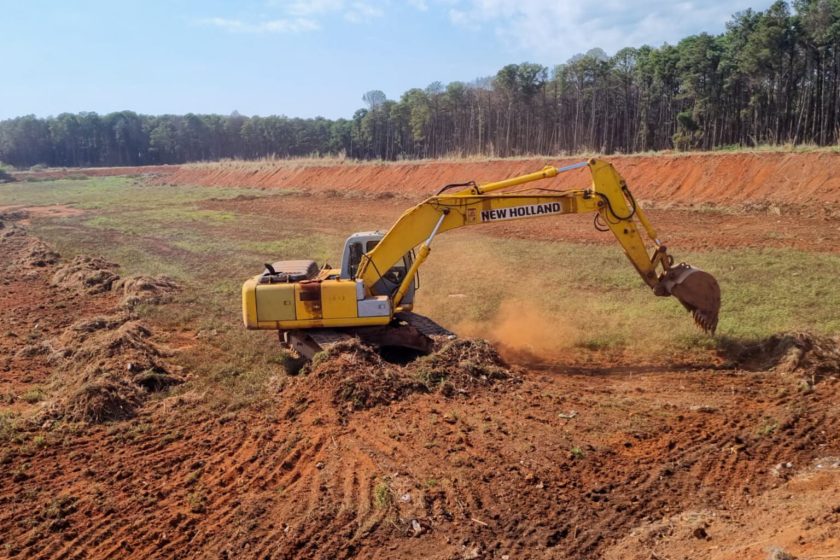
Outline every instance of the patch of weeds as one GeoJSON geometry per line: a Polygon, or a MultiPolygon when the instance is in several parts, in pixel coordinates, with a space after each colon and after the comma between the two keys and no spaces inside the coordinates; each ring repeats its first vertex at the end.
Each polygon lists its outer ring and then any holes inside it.
{"type": "Polygon", "coordinates": [[[172,443],[183,438],[183,433],[179,430],[177,431],[169,432],[162,438],[162,442],[167,445],[172,443]]]}
{"type": "Polygon", "coordinates": [[[76,503],[78,499],[74,496],[60,496],[53,499],[43,511],[43,516],[47,519],[61,519],[70,515],[76,511],[76,503]]]}
{"type": "Polygon", "coordinates": [[[0,441],[17,441],[19,438],[19,430],[13,414],[9,413],[0,413],[0,441]]]}
{"type": "Polygon", "coordinates": [[[187,477],[185,481],[185,485],[191,486],[197,483],[204,472],[204,468],[198,468],[190,473],[187,477]]]}
{"type": "Polygon", "coordinates": [[[44,435],[40,434],[33,437],[33,442],[32,440],[33,445],[37,448],[42,448],[46,447],[48,443],[47,439],[44,435]]]}
{"type": "Polygon", "coordinates": [[[149,422],[144,422],[135,425],[131,427],[127,435],[133,441],[138,439],[152,430],[152,424],[149,422]]]}
{"type": "Polygon", "coordinates": [[[374,504],[377,509],[383,510],[389,508],[393,502],[393,493],[388,482],[387,478],[377,483],[374,489],[374,504]]]}
{"type": "Polygon", "coordinates": [[[294,376],[299,374],[304,367],[308,362],[306,358],[301,356],[296,356],[289,352],[280,352],[282,353],[270,357],[267,359],[268,363],[281,365],[286,374],[294,376]]]}
{"type": "Polygon", "coordinates": [[[759,437],[766,437],[771,435],[779,428],[779,423],[776,419],[772,418],[768,418],[756,429],[756,435],[759,437]]]}
{"type": "Polygon", "coordinates": [[[575,446],[571,448],[570,453],[570,457],[576,460],[577,460],[581,459],[585,457],[585,454],[581,447],[577,446],[575,446]]]}
{"type": "Polygon", "coordinates": [[[46,398],[46,395],[42,389],[37,387],[28,390],[23,394],[21,395],[21,399],[25,402],[29,404],[35,404],[42,401],[46,398]]]}
{"type": "Polygon", "coordinates": [[[202,488],[197,488],[196,490],[190,493],[187,497],[187,504],[189,507],[190,512],[198,514],[206,513],[208,499],[205,490],[202,488]]]}

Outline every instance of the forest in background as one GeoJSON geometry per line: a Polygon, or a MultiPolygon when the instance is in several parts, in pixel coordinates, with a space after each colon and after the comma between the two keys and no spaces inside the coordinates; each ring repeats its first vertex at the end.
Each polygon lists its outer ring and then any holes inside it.
{"type": "Polygon", "coordinates": [[[711,150],[723,147],[792,144],[833,145],[840,142],[840,0],[796,0],[791,4],[780,0],[764,11],[747,10],[734,15],[721,35],[699,34],[659,47],[624,48],[611,56],[596,48],[551,68],[532,63],[506,65],[494,76],[469,82],[434,83],[423,89],[409,89],[397,100],[390,100],[379,90],[368,91],[362,98],[366,106],[347,119],[291,118],[283,116],[203,115],[143,115],[128,111],[100,115],[90,112],[37,118],[31,115],[0,121],[0,161],[15,166],[111,166],[177,163],[228,158],[293,157],[334,154],[352,158],[389,160],[481,155],[500,157],[584,152],[629,153],[656,150],[711,150]]]}

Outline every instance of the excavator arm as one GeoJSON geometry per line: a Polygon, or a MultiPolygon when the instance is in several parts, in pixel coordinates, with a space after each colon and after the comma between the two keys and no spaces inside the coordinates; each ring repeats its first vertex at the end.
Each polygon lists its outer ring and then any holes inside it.
{"type": "Polygon", "coordinates": [[[434,237],[440,233],[462,227],[515,219],[578,213],[594,213],[596,227],[603,231],[611,231],[643,280],[659,296],[675,296],[693,315],[699,326],[711,333],[716,329],[720,304],[720,289],[715,279],[709,274],[683,263],[676,265],[640,206],[635,201],[624,180],[609,162],[593,159],[585,162],[561,168],[548,166],[538,172],[484,185],[467,184],[465,188],[450,193],[447,187],[403,214],[374,248],[363,256],[356,277],[362,281],[368,294],[374,296],[374,289],[384,273],[413,249],[417,248],[417,256],[398,289],[391,295],[393,308],[399,312],[404,297],[418,270],[429,254],[434,237]],[[510,192],[513,188],[587,166],[593,176],[590,188],[575,190],[529,189],[525,191],[510,192]],[[639,229],[643,230],[653,245],[649,250],[639,229]]]}

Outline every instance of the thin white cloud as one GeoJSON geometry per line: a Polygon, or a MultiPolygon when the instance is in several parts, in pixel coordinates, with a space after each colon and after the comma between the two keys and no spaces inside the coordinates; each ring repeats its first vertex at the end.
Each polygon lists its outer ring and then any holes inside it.
{"type": "Polygon", "coordinates": [[[311,19],[299,17],[295,18],[289,18],[271,19],[254,22],[245,21],[240,19],[236,19],[216,17],[202,19],[198,21],[199,24],[217,28],[234,33],[296,33],[319,30],[320,26],[317,22],[311,19]]]}
{"type": "Polygon", "coordinates": [[[383,9],[369,2],[356,1],[349,3],[344,13],[344,18],[353,23],[364,23],[384,15],[383,9]]]}
{"type": "Polygon", "coordinates": [[[455,25],[468,29],[489,29],[508,46],[529,54],[563,60],[576,53],[599,46],[611,54],[624,47],[648,44],[657,46],[665,42],[673,43],[688,35],[704,31],[719,33],[733,13],[751,7],[755,8],[756,0],[710,0],[702,1],[644,0],[601,0],[597,1],[547,0],[437,0],[440,5],[447,8],[450,21],[455,25]]]}
{"type": "Polygon", "coordinates": [[[408,0],[408,4],[414,8],[418,10],[423,12],[428,11],[428,4],[426,0],[408,0]]]}
{"type": "Polygon", "coordinates": [[[272,5],[284,5],[288,14],[299,16],[315,16],[322,15],[342,10],[345,4],[344,0],[293,0],[290,2],[273,2],[272,5]]]}
{"type": "MultiPolygon", "coordinates": [[[[291,17],[324,18],[331,16],[339,16],[353,23],[365,23],[385,15],[384,7],[388,5],[390,0],[269,0],[268,5],[272,7],[281,9],[285,14],[291,17]]],[[[425,0],[412,0],[416,2],[425,0]]]]}

